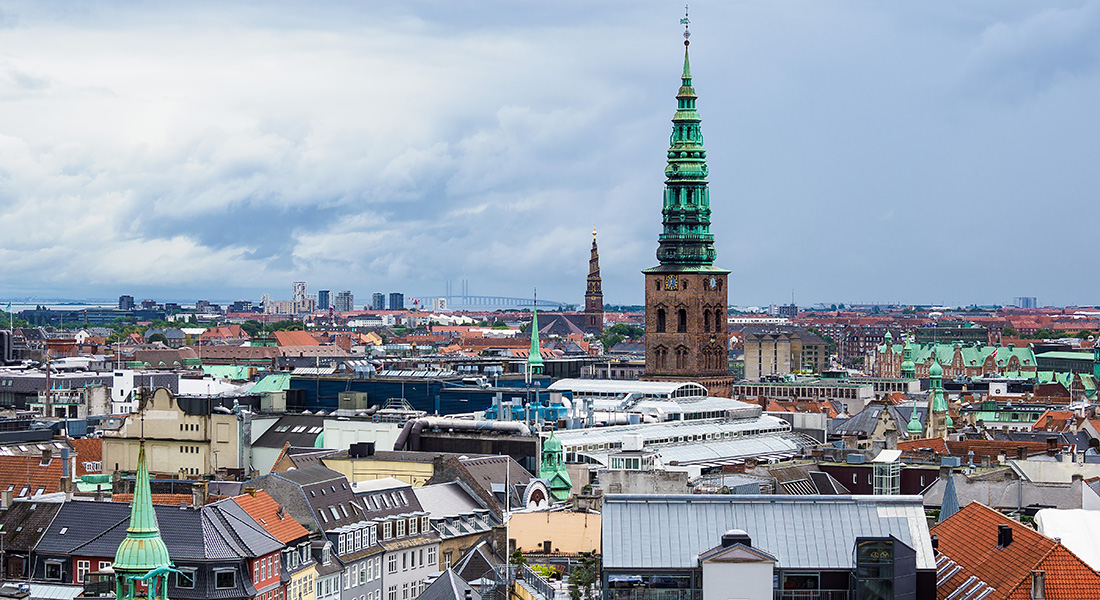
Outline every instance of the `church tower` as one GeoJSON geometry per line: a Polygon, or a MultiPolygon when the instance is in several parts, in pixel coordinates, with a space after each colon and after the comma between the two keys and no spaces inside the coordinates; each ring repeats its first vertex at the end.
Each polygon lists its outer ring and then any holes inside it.
{"type": "Polygon", "coordinates": [[[126,536],[118,548],[112,565],[116,580],[116,599],[121,600],[133,600],[140,597],[150,600],[167,600],[168,578],[171,572],[176,572],[172,565],[167,548],[160,535],[156,516],[152,502],[144,439],[140,443],[137,471],[129,523],[126,536]]]}
{"type": "Polygon", "coordinates": [[[733,382],[728,377],[727,352],[729,335],[726,320],[728,271],[713,265],[716,255],[710,224],[711,211],[707,177],[708,171],[692,79],[688,51],[688,20],[685,16],[685,53],[681,87],[678,92],[670,146],[667,153],[666,181],[663,202],[663,228],[657,251],[659,265],[643,271],[645,279],[645,309],[646,379],[691,379],[708,387],[713,395],[721,395],[733,382]]]}
{"type": "Polygon", "coordinates": [[[590,257],[590,268],[587,280],[587,287],[585,295],[585,302],[584,321],[586,331],[596,334],[602,333],[604,328],[603,316],[604,317],[603,305],[602,282],[600,274],[598,250],[596,238],[597,233],[594,227],[592,234],[593,238],[590,257]]]}

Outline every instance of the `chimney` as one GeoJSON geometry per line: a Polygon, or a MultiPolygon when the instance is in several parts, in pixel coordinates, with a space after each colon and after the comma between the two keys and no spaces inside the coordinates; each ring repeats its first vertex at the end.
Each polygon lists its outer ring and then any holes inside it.
{"type": "Polygon", "coordinates": [[[12,504],[13,500],[13,490],[7,489],[0,491],[0,508],[5,510],[9,508],[12,504]]]}
{"type": "Polygon", "coordinates": [[[1027,460],[1027,446],[1019,446],[1016,448],[1017,452],[1017,459],[1022,460],[1027,460]]]}
{"type": "Polygon", "coordinates": [[[256,497],[256,489],[253,487],[245,487],[244,490],[245,493],[252,497],[256,497]]]}
{"type": "Polygon", "coordinates": [[[48,449],[43,449],[41,455],[41,466],[45,466],[50,464],[52,460],[52,450],[48,449]]]}
{"type": "Polygon", "coordinates": [[[1058,438],[1051,436],[1046,439],[1047,445],[1047,455],[1054,456],[1060,453],[1060,449],[1058,443],[1058,438]]]}
{"type": "Polygon", "coordinates": [[[1011,525],[1003,524],[998,525],[998,532],[997,545],[1002,548],[1008,547],[1013,542],[1013,531],[1011,525]]]}
{"type": "Polygon", "coordinates": [[[200,508],[206,505],[207,501],[207,493],[208,491],[205,482],[192,484],[192,505],[196,508],[200,508]]]}
{"type": "Polygon", "coordinates": [[[931,545],[934,552],[938,552],[938,545],[939,541],[938,539],[938,535],[932,535],[931,538],[931,545]]]}
{"type": "Polygon", "coordinates": [[[1040,570],[1030,572],[1032,576],[1030,598],[1032,600],[1046,600],[1045,589],[1045,572],[1040,570]]]}

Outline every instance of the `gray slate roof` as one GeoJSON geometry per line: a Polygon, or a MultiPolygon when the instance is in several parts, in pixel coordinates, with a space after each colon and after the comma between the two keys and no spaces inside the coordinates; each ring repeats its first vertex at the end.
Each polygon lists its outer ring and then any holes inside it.
{"type": "Polygon", "coordinates": [[[917,569],[935,569],[935,562],[921,496],[787,496],[765,495],[607,495],[603,507],[603,567],[612,569],[663,568],[696,568],[698,555],[716,546],[724,533],[732,529],[742,529],[750,535],[754,547],[776,557],[778,568],[851,569],[855,538],[893,536],[916,550],[917,569]]]}
{"type": "Polygon", "coordinates": [[[481,600],[481,595],[465,581],[448,568],[418,596],[416,600],[464,600],[466,591],[471,591],[471,600],[481,600]]]}

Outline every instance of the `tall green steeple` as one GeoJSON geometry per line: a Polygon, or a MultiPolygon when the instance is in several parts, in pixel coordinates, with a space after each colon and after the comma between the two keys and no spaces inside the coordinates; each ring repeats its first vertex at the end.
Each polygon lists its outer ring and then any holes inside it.
{"type": "Polygon", "coordinates": [[[167,599],[167,576],[173,569],[166,545],[161,538],[152,502],[144,439],[140,443],[137,471],[129,524],[125,538],[117,549],[113,567],[116,577],[116,599],[121,600],[131,600],[139,595],[138,587],[139,581],[148,587],[148,598],[167,599]]]}
{"type": "Polygon", "coordinates": [[[907,335],[903,346],[902,355],[902,361],[900,369],[900,375],[902,378],[911,379],[915,378],[915,365],[913,358],[914,350],[911,341],[907,335]]]}
{"type": "Polygon", "coordinates": [[[663,208],[663,232],[660,236],[656,255],[662,266],[669,265],[690,268],[711,267],[716,257],[713,235],[710,231],[711,211],[707,177],[708,170],[700,125],[701,121],[696,106],[697,97],[692,82],[688,49],[690,42],[686,39],[690,34],[686,29],[688,21],[686,17],[681,21],[685,25],[685,52],[681,86],[677,95],[677,108],[672,121],[674,126],[667,155],[668,162],[665,172],[666,178],[663,208]]]}
{"type": "Polygon", "coordinates": [[[537,291],[535,294],[534,305],[532,315],[532,321],[530,326],[531,334],[531,342],[529,354],[527,362],[528,366],[528,372],[531,374],[543,374],[543,358],[541,354],[539,338],[539,329],[537,315],[537,291]]]}

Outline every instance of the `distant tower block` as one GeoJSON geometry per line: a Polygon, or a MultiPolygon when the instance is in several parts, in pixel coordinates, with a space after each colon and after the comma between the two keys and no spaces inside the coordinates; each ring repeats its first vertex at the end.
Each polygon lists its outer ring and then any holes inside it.
{"type": "Polygon", "coordinates": [[[603,320],[604,316],[603,305],[602,282],[600,274],[598,250],[596,238],[597,233],[594,227],[590,258],[590,265],[585,296],[585,329],[592,333],[602,333],[604,324],[603,320]]]}
{"type": "Polygon", "coordinates": [[[646,318],[645,326],[646,368],[645,380],[693,380],[707,386],[712,395],[729,395],[733,381],[728,372],[727,350],[729,337],[726,319],[729,271],[715,266],[714,236],[710,231],[711,210],[707,177],[708,169],[690,68],[687,37],[691,34],[685,29],[685,55],[681,86],[678,91],[671,143],[667,153],[666,179],[663,206],[663,229],[657,250],[658,266],[644,270],[646,318]]]}

